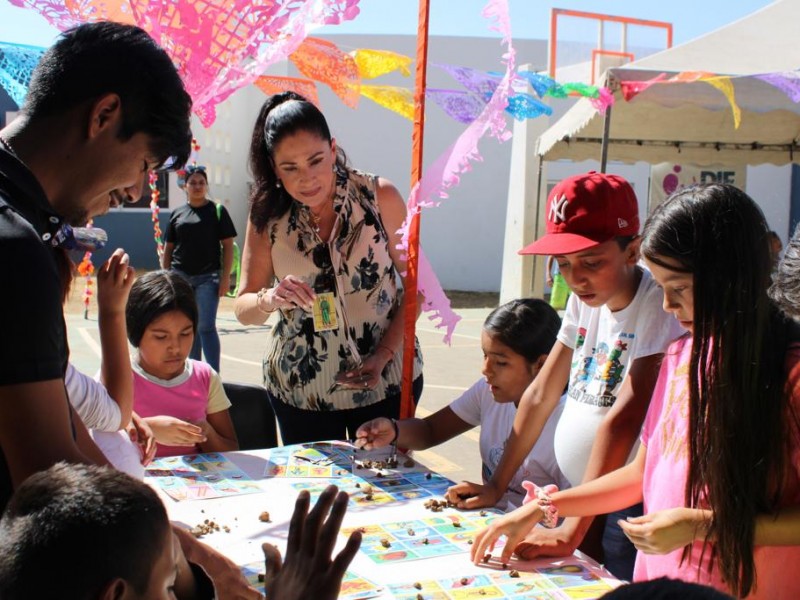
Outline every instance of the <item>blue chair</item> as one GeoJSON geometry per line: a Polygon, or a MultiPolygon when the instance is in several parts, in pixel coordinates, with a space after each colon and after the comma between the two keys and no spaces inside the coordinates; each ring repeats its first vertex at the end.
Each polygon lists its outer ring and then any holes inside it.
{"type": "Polygon", "coordinates": [[[276,419],[268,398],[268,393],[264,387],[250,384],[223,382],[224,390],[231,403],[230,414],[238,440],[240,450],[249,450],[274,447],[278,446],[276,419]]]}

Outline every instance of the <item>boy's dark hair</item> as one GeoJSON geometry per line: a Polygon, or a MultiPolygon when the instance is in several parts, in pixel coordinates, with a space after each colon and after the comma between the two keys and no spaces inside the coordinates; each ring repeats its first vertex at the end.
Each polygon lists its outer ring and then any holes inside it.
{"type": "Polygon", "coordinates": [[[81,25],[64,32],[53,46],[46,51],[33,73],[22,112],[32,120],[63,113],[86,101],[93,100],[105,94],[114,93],[121,98],[122,116],[121,139],[126,140],[140,131],[150,137],[150,149],[161,164],[173,157],[175,167],[184,164],[189,156],[191,142],[190,115],[192,101],[169,57],[144,30],[134,26],[111,22],[98,22],[81,25]]]}
{"type": "Polygon", "coordinates": [[[554,345],[561,323],[558,313],[546,302],[541,299],[526,298],[510,301],[494,309],[486,318],[482,328],[495,339],[523,357],[529,362],[534,362],[542,356],[548,354],[554,345]]]}
{"type": "Polygon", "coordinates": [[[733,600],[731,596],[710,587],[662,577],[654,580],[623,585],[602,596],[603,600],[632,600],[636,599],[657,600],[733,600]]]}
{"type": "Polygon", "coordinates": [[[799,224],[785,249],[784,255],[773,275],[773,283],[770,289],[770,295],[784,314],[791,318],[800,319],[800,226],[799,224]]]}
{"type": "Polygon", "coordinates": [[[750,197],[732,185],[719,184],[694,185],[676,193],[656,208],[645,224],[641,253],[650,261],[668,270],[693,274],[693,337],[689,375],[688,471],[685,495],[686,507],[711,507],[713,515],[706,539],[714,539],[713,553],[723,578],[737,596],[746,596],[755,587],[754,540],[756,516],[774,512],[782,491],[790,437],[797,426],[786,391],[785,355],[793,330],[767,297],[771,268],[767,225],[761,210],[750,197]]]}
{"type": "MultiPolygon", "coordinates": [[[[250,194],[251,207],[250,220],[260,233],[270,219],[279,217],[286,213],[293,200],[283,187],[277,187],[278,179],[274,170],[273,157],[276,146],[286,137],[301,132],[311,133],[328,142],[333,140],[325,117],[317,107],[302,96],[294,92],[285,92],[268,97],[262,106],[253,129],[249,154],[249,166],[254,179],[250,194]]],[[[336,165],[338,170],[344,169],[347,163],[346,153],[337,145],[336,165]]]]}
{"type": "Polygon", "coordinates": [[[113,468],[62,462],[29,477],[18,489],[10,501],[0,522],[0,596],[5,600],[75,598],[93,598],[114,578],[123,578],[140,594],[145,593],[156,556],[152,546],[170,534],[166,510],[155,492],[145,484],[113,468]]]}
{"type": "Polygon", "coordinates": [[[197,333],[198,319],[198,311],[193,288],[187,279],[175,271],[167,270],[158,270],[144,274],[135,281],[131,288],[126,308],[126,320],[128,339],[133,346],[138,348],[147,326],[163,314],[175,310],[182,312],[191,320],[195,334],[197,333]]]}

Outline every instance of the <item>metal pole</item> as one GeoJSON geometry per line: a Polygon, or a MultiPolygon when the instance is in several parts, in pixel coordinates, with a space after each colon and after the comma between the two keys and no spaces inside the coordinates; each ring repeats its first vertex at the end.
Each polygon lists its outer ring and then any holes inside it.
{"type": "Polygon", "coordinates": [[[604,118],[603,135],[601,144],[600,173],[606,173],[608,153],[609,133],[612,109],[612,106],[607,106],[604,118]]]}

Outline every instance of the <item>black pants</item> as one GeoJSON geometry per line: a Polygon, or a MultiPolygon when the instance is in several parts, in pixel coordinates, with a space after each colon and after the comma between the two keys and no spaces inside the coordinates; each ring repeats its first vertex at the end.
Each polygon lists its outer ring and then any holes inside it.
{"type": "MultiPolygon", "coordinates": [[[[287,445],[326,440],[335,440],[354,439],[356,430],[365,422],[378,417],[398,418],[400,411],[400,395],[393,396],[368,406],[351,409],[327,411],[306,410],[291,406],[269,393],[269,398],[277,419],[283,444],[287,445]]],[[[413,381],[412,392],[415,405],[419,402],[423,388],[423,376],[421,375],[413,381]]]]}

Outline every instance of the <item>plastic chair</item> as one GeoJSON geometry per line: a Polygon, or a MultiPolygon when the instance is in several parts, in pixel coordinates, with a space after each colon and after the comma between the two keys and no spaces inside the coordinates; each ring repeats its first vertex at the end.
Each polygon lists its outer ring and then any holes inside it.
{"type": "Polygon", "coordinates": [[[247,450],[276,447],[278,443],[277,428],[274,413],[270,404],[267,391],[261,386],[241,383],[223,382],[224,391],[231,402],[230,414],[238,440],[240,450],[247,450]]]}

